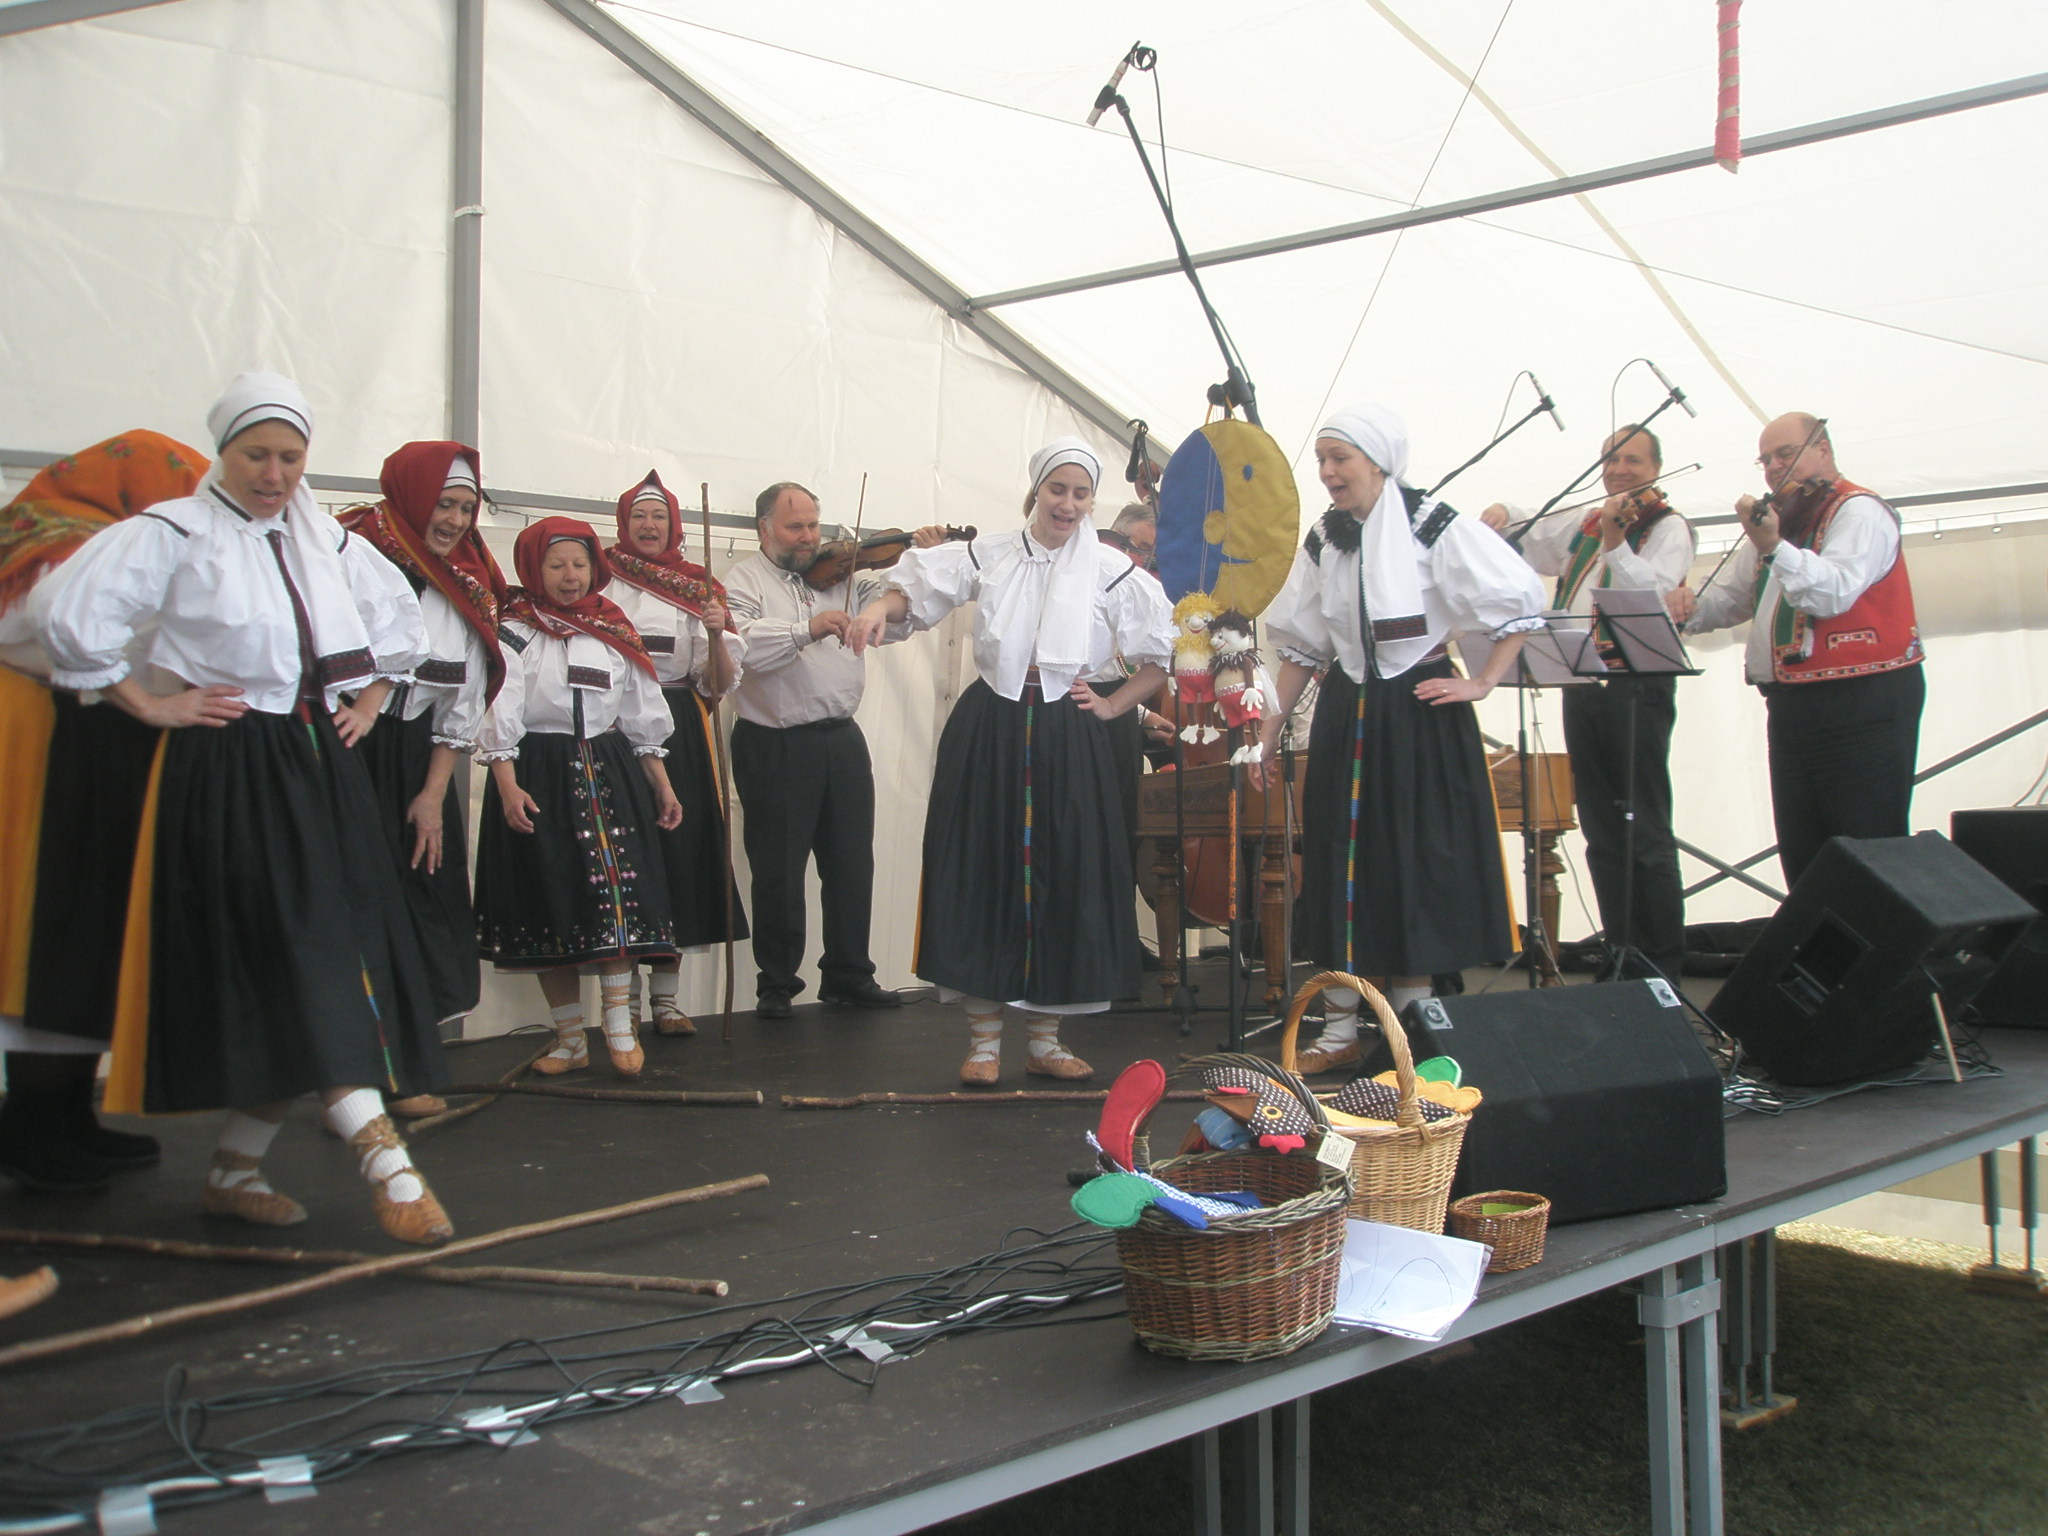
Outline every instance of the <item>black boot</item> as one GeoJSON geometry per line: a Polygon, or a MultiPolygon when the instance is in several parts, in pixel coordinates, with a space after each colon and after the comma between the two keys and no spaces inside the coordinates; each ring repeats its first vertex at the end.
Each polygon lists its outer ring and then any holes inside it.
{"type": "Polygon", "coordinates": [[[86,1065],[88,1092],[97,1057],[9,1051],[6,1057],[8,1089],[4,1103],[0,1103],[0,1173],[13,1177],[23,1188],[42,1193],[83,1193],[105,1188],[109,1181],[109,1166],[78,1139],[73,1122],[72,1108],[79,1062],[86,1065]]]}
{"type": "MultiPolygon", "coordinates": [[[[62,1077],[56,1092],[62,1102],[64,1129],[71,1141],[115,1171],[155,1166],[160,1160],[160,1144],[153,1136],[120,1131],[104,1126],[96,1116],[94,1100],[99,1057],[92,1055],[45,1056],[44,1061],[61,1064],[52,1078],[62,1077]]],[[[9,1054],[10,1082],[16,1056],[9,1054]]]]}

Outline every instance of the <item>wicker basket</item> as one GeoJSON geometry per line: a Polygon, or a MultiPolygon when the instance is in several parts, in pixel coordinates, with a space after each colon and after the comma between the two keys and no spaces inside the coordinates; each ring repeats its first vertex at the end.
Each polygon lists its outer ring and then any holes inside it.
{"type": "Polygon", "coordinates": [[[1493,1252],[1487,1273],[1501,1273],[1533,1266],[1543,1258],[1550,1202],[1544,1196],[1516,1191],[1497,1191],[1467,1196],[1451,1204],[1448,1212],[1453,1236],[1491,1245],[1493,1252]],[[1522,1208],[1507,1214],[1485,1214],[1482,1207],[1489,1204],[1514,1204],[1522,1208]]]}
{"type": "MultiPolygon", "coordinates": [[[[1138,1342],[1156,1352],[1193,1359],[1245,1361],[1284,1355],[1323,1333],[1334,1314],[1344,1240],[1348,1177],[1306,1154],[1233,1151],[1175,1157],[1151,1166],[1151,1173],[1195,1194],[1251,1189],[1268,1203],[1265,1208],[1213,1219],[1206,1229],[1191,1228],[1153,1208],[1116,1237],[1128,1310],[1138,1342]]],[[[1325,1118],[1304,1085],[1299,1093],[1317,1121],[1325,1118]]]]}
{"type": "Polygon", "coordinates": [[[1462,1112],[1425,1123],[1421,1115],[1411,1052],[1402,1027],[1379,991],[1361,978],[1328,970],[1311,977],[1294,996],[1280,1042],[1280,1064],[1289,1071],[1296,1069],[1296,1035],[1308,1003],[1330,985],[1354,988],[1371,1007],[1394,1058],[1400,1099],[1395,1126],[1336,1129],[1353,1143],[1350,1216],[1435,1233],[1443,1233],[1450,1188],[1471,1114],[1462,1112]]]}

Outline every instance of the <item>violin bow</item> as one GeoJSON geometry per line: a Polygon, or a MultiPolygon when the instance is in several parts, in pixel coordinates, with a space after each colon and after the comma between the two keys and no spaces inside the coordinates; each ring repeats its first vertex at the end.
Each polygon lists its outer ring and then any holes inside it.
{"type": "MultiPolygon", "coordinates": [[[[722,892],[724,915],[724,973],[722,1043],[730,1045],[733,1038],[733,1006],[735,986],[734,895],[731,829],[731,782],[725,739],[719,714],[722,699],[713,701],[709,712],[721,806],[722,892]]],[[[712,577],[711,513],[707,481],[700,485],[701,526],[704,540],[704,567],[707,583],[712,577]]],[[[723,644],[723,636],[713,637],[713,643],[723,644]]]]}
{"type": "Polygon", "coordinates": [[[863,471],[857,500],[856,519],[842,608],[852,617],[851,596],[854,587],[860,549],[861,533],[864,511],[865,491],[869,472],[863,471]]]}

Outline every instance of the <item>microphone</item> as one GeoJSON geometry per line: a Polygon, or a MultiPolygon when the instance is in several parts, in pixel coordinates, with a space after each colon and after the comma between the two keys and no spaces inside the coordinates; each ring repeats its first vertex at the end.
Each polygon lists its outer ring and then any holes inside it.
{"type": "Polygon", "coordinates": [[[1698,414],[1683,392],[1671,381],[1653,361],[1643,359],[1674,401],[1682,407],[1691,418],[1697,419],[1698,414]]]}
{"type": "Polygon", "coordinates": [[[1086,126],[1092,128],[1096,126],[1104,112],[1113,104],[1119,86],[1140,44],[1134,43],[1132,47],[1120,61],[1107,83],[1096,99],[1093,108],[1086,118],[1086,126]]]}
{"type": "Polygon", "coordinates": [[[1531,371],[1529,376],[1540,397],[1540,407],[1549,414],[1560,433],[1566,430],[1560,414],[1551,398],[1531,371]]]}

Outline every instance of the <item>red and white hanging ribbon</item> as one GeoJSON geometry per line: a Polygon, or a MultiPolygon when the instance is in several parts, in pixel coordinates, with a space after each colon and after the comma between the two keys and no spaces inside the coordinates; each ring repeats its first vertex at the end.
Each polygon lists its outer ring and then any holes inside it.
{"type": "Polygon", "coordinates": [[[1717,0],[1717,38],[1718,92],[1714,144],[1715,162],[1731,173],[1738,171],[1742,153],[1740,126],[1739,19],[1742,0],[1717,0]]]}

